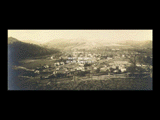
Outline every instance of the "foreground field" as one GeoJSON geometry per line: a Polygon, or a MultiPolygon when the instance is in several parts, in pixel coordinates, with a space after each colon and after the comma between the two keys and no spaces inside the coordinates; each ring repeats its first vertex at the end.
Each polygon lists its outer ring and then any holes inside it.
{"type": "Polygon", "coordinates": [[[65,83],[55,84],[51,87],[53,87],[52,90],[151,90],[152,88],[152,83],[151,79],[147,78],[149,79],[117,79],[101,80],[90,80],[78,82],[78,81],[71,82],[65,83]]]}
{"type": "MultiPolygon", "coordinates": [[[[99,79],[83,78],[74,80],[71,78],[66,78],[52,79],[48,79],[40,80],[39,77],[35,78],[19,77],[17,77],[14,83],[10,88],[14,85],[15,86],[17,86],[13,89],[22,90],[152,90],[152,79],[149,77],[141,79],[129,78],[109,78],[99,79]]],[[[101,77],[99,78],[104,78],[102,77],[101,77]]]]}

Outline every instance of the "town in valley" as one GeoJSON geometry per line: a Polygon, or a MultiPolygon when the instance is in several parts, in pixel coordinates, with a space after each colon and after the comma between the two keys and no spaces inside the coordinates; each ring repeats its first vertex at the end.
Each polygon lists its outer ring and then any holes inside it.
{"type": "Polygon", "coordinates": [[[152,51],[152,40],[140,41],[127,41],[117,42],[113,43],[109,41],[105,43],[100,41],[85,41],[84,39],[79,42],[78,40],[63,40],[59,42],[57,41],[50,41],[43,44],[39,45],[32,43],[21,41],[16,38],[12,37],[8,37],[8,67],[9,73],[8,80],[8,89],[15,90],[152,90],[152,75],[153,69],[152,58],[153,60],[152,51]],[[25,56],[23,55],[24,51],[27,51],[25,56]],[[18,58],[16,57],[22,55],[18,58]]]}

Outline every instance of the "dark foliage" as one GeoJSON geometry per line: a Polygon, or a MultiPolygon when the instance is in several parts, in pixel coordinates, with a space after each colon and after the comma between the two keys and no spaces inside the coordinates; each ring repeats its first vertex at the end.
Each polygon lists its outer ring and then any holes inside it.
{"type": "Polygon", "coordinates": [[[13,38],[9,38],[8,41],[8,56],[9,62],[15,63],[16,62],[19,60],[29,58],[37,57],[51,54],[57,53],[60,51],[53,49],[55,50],[51,49],[53,50],[45,48],[44,48],[38,45],[26,43],[19,41],[13,38]]]}

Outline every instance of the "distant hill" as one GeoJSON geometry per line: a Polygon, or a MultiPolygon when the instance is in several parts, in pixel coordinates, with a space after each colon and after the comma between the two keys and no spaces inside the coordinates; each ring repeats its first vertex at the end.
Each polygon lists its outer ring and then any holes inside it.
{"type": "Polygon", "coordinates": [[[129,48],[131,47],[127,45],[123,45],[115,44],[114,41],[110,40],[112,41],[108,40],[95,40],[91,41],[93,40],[76,39],[68,39],[70,40],[64,39],[56,39],[52,40],[42,45],[47,48],[53,48],[51,47],[56,48],[62,50],[66,51],[64,50],[80,49],[93,49],[105,47],[110,47],[110,48],[114,47],[118,47],[129,48]]]}
{"type": "Polygon", "coordinates": [[[43,47],[50,48],[50,49],[54,48],[62,50],[69,49],[73,49],[71,48],[77,47],[86,43],[86,41],[85,40],[77,41],[79,40],[65,39],[55,39],[53,40],[52,40],[48,42],[43,44],[43,47]]]}
{"type": "Polygon", "coordinates": [[[42,44],[43,47],[51,49],[54,48],[65,51],[69,50],[78,49],[87,49],[85,50],[90,49],[88,50],[95,49],[100,48],[100,49],[104,48],[108,48],[115,49],[113,48],[122,49],[130,49],[137,48],[135,49],[140,48],[147,48],[151,49],[152,47],[152,41],[150,40],[144,41],[140,41],[128,40],[124,41],[116,42],[112,40],[92,40],[76,39],[55,39],[53,40],[52,40],[46,43],[42,44]]]}
{"type": "Polygon", "coordinates": [[[16,39],[17,38],[9,37],[8,40],[8,58],[14,60],[14,61],[27,58],[31,58],[41,56],[52,54],[60,52],[59,51],[55,49],[48,49],[35,44],[33,44],[22,42],[16,39]]]}
{"type": "Polygon", "coordinates": [[[127,45],[137,48],[141,47],[142,48],[150,48],[151,50],[152,46],[152,41],[151,40],[139,41],[129,40],[125,40],[127,41],[122,41],[118,43],[122,45],[127,45]]]}
{"type": "Polygon", "coordinates": [[[52,48],[52,47],[62,50],[66,51],[65,50],[81,49],[93,49],[97,47],[102,47],[100,46],[105,45],[103,43],[95,41],[91,41],[82,39],[68,39],[70,40],[64,39],[56,39],[58,40],[53,40],[48,42],[42,45],[47,48],[52,48]]]}

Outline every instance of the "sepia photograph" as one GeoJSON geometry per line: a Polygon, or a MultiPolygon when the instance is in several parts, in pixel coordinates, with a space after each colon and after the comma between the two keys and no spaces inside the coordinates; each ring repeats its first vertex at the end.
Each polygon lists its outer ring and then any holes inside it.
{"type": "Polygon", "coordinates": [[[77,91],[88,90],[146,90],[153,90],[153,62],[152,64],[153,56],[152,50],[153,44],[153,29],[146,29],[129,30],[125,29],[119,30],[115,29],[109,30],[102,29],[102,30],[91,29],[91,30],[86,29],[80,30],[58,30],[60,29],[55,30],[27,29],[29,30],[21,29],[8,29],[7,43],[8,49],[8,56],[7,60],[8,64],[8,80],[7,84],[8,90],[73,90],[77,91]]]}

